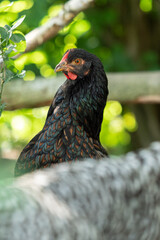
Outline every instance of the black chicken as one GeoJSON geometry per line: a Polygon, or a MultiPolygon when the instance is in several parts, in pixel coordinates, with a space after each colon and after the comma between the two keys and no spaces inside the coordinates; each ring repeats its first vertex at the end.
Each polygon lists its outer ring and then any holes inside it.
{"type": "Polygon", "coordinates": [[[96,56],[81,49],[69,49],[64,55],[62,59],[55,69],[56,72],[62,71],[68,79],[65,82],[58,90],[49,109],[45,124],[43,128],[26,146],[21,153],[15,167],[15,177],[25,173],[33,171],[37,169],[47,167],[57,163],[66,162],[71,162],[71,161],[88,157],[98,159],[107,155],[106,150],[100,145],[99,136],[103,115],[103,111],[106,103],[108,92],[108,81],[101,62],[96,56]]]}

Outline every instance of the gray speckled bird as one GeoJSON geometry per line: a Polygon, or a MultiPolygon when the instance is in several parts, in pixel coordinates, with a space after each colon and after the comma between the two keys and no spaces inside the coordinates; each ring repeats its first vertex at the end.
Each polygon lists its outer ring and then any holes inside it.
{"type": "Polygon", "coordinates": [[[160,240],[160,143],[154,143],[149,149],[140,151],[136,153],[131,152],[121,158],[96,161],[92,159],[71,164],[62,164],[54,168],[38,171],[19,178],[11,187],[0,189],[0,240],[61,240],[160,240]]]}

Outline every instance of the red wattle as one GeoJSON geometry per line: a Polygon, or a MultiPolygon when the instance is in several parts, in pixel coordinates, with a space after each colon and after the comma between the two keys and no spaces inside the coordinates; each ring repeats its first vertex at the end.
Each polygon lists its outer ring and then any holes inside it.
{"type": "Polygon", "coordinates": [[[68,71],[68,75],[64,73],[64,74],[67,78],[68,79],[72,80],[76,80],[77,76],[76,74],[69,72],[68,71]]]}
{"type": "Polygon", "coordinates": [[[68,75],[64,73],[64,74],[67,78],[68,80],[69,78],[69,76],[68,75]]]}
{"type": "Polygon", "coordinates": [[[77,78],[77,75],[73,73],[69,72],[68,73],[69,79],[74,80],[77,78]]]}

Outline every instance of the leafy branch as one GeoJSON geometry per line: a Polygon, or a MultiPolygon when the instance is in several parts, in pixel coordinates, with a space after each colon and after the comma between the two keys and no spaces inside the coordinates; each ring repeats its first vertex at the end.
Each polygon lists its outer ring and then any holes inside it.
{"type": "Polygon", "coordinates": [[[6,25],[4,27],[0,27],[0,60],[2,60],[2,62],[0,66],[0,116],[1,116],[3,109],[4,111],[5,103],[2,103],[2,97],[4,85],[12,79],[16,77],[23,78],[25,73],[25,71],[20,72],[15,66],[13,58],[16,55],[24,51],[26,47],[26,41],[24,36],[21,32],[16,30],[16,29],[23,21],[25,17],[26,16],[22,16],[22,17],[12,24],[12,26],[6,25]]]}

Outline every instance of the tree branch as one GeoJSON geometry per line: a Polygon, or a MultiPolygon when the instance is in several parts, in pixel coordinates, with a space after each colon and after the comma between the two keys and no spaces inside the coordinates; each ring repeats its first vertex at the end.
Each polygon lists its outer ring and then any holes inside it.
{"type": "MultiPolygon", "coordinates": [[[[108,74],[109,84],[109,92],[110,90],[109,99],[112,100],[117,100],[123,103],[160,103],[160,71],[155,72],[146,72],[124,73],[112,73],[108,74]]],[[[11,110],[19,108],[28,108],[44,106],[50,104],[58,88],[64,81],[66,77],[62,76],[54,77],[51,79],[37,78],[33,82],[28,81],[28,82],[17,80],[10,82],[5,86],[3,97],[3,101],[7,103],[6,109],[11,110]]]]}
{"type": "MultiPolygon", "coordinates": [[[[65,3],[59,13],[56,17],[52,18],[45,24],[37,28],[30,32],[25,36],[26,40],[26,48],[25,52],[28,52],[33,50],[44,43],[45,42],[54,37],[55,37],[60,30],[71,22],[77,14],[86,9],[94,3],[94,0],[69,0],[69,1],[65,3]]],[[[18,58],[21,54],[17,54],[14,58],[14,59],[18,58]]],[[[4,59],[0,58],[0,59],[0,64],[2,64],[4,59]]]]}
{"type": "Polygon", "coordinates": [[[44,43],[45,42],[50,39],[57,35],[57,34],[64,26],[68,25],[79,12],[83,11],[89,7],[94,1],[95,0],[70,0],[64,4],[61,10],[57,16],[51,19],[45,24],[35,29],[27,34],[26,37],[27,46],[25,52],[27,52],[33,50],[44,43]]]}
{"type": "Polygon", "coordinates": [[[15,181],[13,185],[0,189],[0,232],[1,240],[28,240],[50,239],[61,240],[73,239],[86,240],[103,240],[107,239],[122,240],[156,240],[160,238],[160,187],[159,183],[160,179],[160,143],[156,142],[147,150],[142,150],[137,153],[132,152],[121,158],[115,159],[106,159],[98,161],[90,160],[69,164],[61,164],[53,169],[42,170],[22,177],[15,181]]]}

